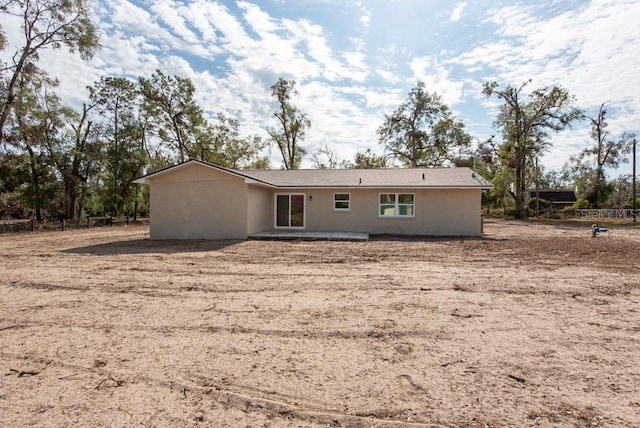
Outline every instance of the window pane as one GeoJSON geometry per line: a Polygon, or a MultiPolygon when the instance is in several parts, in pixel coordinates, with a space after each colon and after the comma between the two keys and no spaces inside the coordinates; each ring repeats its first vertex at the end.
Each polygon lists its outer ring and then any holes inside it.
{"type": "Polygon", "coordinates": [[[413,216],[413,205],[399,205],[399,215],[404,216],[413,216]]]}
{"type": "Polygon", "coordinates": [[[380,204],[395,204],[395,194],[380,194],[380,204]]]}
{"type": "Polygon", "coordinates": [[[336,201],[334,205],[334,208],[337,209],[349,209],[349,201],[336,201]]]}
{"type": "Polygon", "coordinates": [[[348,194],[335,194],[334,196],[334,200],[337,201],[347,201],[350,199],[350,195],[348,194]]]}
{"type": "Polygon", "coordinates": [[[276,212],[276,225],[280,227],[289,227],[289,195],[277,195],[276,201],[277,205],[276,212]]]}
{"type": "Polygon", "coordinates": [[[383,216],[394,216],[395,214],[395,205],[380,205],[380,215],[383,216]]]}
{"type": "Polygon", "coordinates": [[[414,195],[412,194],[400,194],[399,197],[399,203],[402,204],[413,204],[414,202],[414,195]]]}
{"type": "Polygon", "coordinates": [[[304,195],[291,195],[291,227],[304,227],[304,202],[305,198],[304,195]]]}

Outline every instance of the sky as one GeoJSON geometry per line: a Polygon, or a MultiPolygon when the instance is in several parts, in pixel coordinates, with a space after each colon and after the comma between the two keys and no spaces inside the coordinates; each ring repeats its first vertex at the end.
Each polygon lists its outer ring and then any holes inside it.
{"type": "MultiPolygon", "coordinates": [[[[104,76],[149,77],[157,68],[168,74],[191,78],[196,87],[196,99],[212,120],[219,111],[240,120],[242,135],[256,134],[266,136],[266,127],[277,126],[272,114],[276,107],[269,88],[281,77],[295,80],[298,93],[292,102],[311,119],[311,127],[303,144],[309,152],[328,146],[343,160],[352,160],[357,151],[383,152],[375,133],[386,115],[398,108],[418,81],[424,81],[427,91],[438,93],[476,141],[502,135],[492,126],[500,102],[482,96],[482,83],[490,81],[517,86],[532,78],[531,90],[560,84],[576,97],[576,106],[595,117],[601,104],[607,102],[609,129],[614,137],[625,131],[640,132],[640,0],[359,0],[88,0],[92,18],[99,31],[102,47],[89,63],[65,51],[43,52],[40,65],[61,80],[59,92],[65,102],[78,107],[88,96],[86,88],[104,76]]],[[[546,170],[557,170],[582,149],[591,145],[588,121],[551,137],[552,148],[540,160],[546,170]]],[[[4,54],[4,59],[20,41],[18,22],[2,22],[11,46],[4,54]]],[[[271,150],[272,167],[282,165],[277,148],[271,150]]],[[[609,175],[631,174],[630,162],[609,175]]],[[[302,167],[313,166],[307,156],[302,167]]]]}

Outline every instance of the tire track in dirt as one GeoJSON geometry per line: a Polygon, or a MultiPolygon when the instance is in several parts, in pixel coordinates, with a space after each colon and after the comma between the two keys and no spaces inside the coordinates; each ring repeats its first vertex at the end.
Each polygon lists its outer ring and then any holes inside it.
{"type": "Polygon", "coordinates": [[[186,373],[187,378],[170,380],[152,376],[138,374],[132,378],[122,371],[118,372],[104,369],[104,365],[98,361],[91,367],[65,362],[60,360],[12,354],[3,354],[17,361],[25,361],[43,368],[39,371],[29,371],[35,376],[46,377],[46,369],[55,367],[73,371],[70,375],[58,377],[58,381],[81,381],[83,373],[94,376],[95,390],[121,388],[126,389],[127,384],[139,384],[141,381],[148,385],[180,391],[183,396],[197,394],[202,398],[213,401],[226,407],[233,407],[246,413],[257,412],[267,414],[269,418],[292,419],[327,426],[345,426],[357,428],[373,427],[380,428],[409,427],[434,428],[454,428],[454,425],[426,421],[413,417],[410,409],[391,409],[361,410],[348,412],[329,407],[329,403],[313,403],[285,394],[244,385],[218,381],[197,373],[186,373]]]}

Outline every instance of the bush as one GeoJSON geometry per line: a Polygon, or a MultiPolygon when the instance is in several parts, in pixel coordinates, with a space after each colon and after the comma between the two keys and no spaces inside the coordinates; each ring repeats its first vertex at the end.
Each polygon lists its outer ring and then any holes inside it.
{"type": "Polygon", "coordinates": [[[531,198],[528,202],[528,206],[529,210],[531,210],[535,212],[536,207],[536,203],[540,204],[539,205],[539,210],[542,211],[546,211],[552,209],[553,207],[552,203],[548,200],[540,199],[533,197],[535,198],[531,198]]]}
{"type": "Polygon", "coordinates": [[[574,209],[585,209],[589,208],[589,203],[587,199],[579,198],[572,206],[571,208],[574,209]]]}
{"type": "Polygon", "coordinates": [[[12,193],[4,193],[0,194],[0,219],[21,219],[28,218],[28,213],[26,209],[23,204],[21,197],[16,191],[12,193]]]}

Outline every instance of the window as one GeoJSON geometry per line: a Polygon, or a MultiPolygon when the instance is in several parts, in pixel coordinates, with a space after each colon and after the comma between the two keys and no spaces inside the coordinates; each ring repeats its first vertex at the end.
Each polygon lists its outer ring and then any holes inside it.
{"type": "Polygon", "coordinates": [[[275,214],[276,220],[275,224],[276,228],[282,227],[299,228],[305,228],[305,194],[276,194],[276,201],[275,214]]]}
{"type": "Polygon", "coordinates": [[[384,217],[415,217],[415,204],[414,202],[415,198],[414,194],[397,194],[392,193],[388,194],[380,194],[379,203],[379,216],[384,217]]]}
{"type": "Polygon", "coordinates": [[[335,193],[333,199],[333,207],[334,211],[350,211],[350,193],[335,193]]]}

